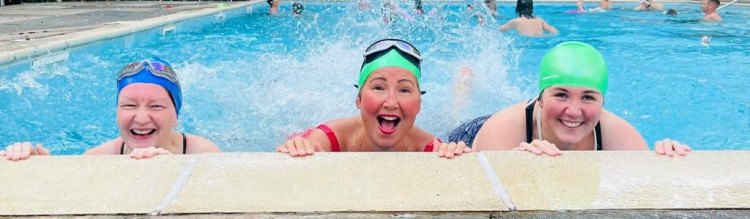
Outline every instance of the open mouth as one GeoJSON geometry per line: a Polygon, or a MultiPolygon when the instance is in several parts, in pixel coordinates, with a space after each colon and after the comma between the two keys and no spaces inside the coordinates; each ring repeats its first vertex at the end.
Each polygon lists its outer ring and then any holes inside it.
{"type": "Polygon", "coordinates": [[[389,135],[395,132],[397,128],[397,125],[400,123],[401,119],[397,116],[378,116],[377,118],[381,132],[387,135],[389,135]]]}
{"type": "Polygon", "coordinates": [[[559,120],[563,125],[569,128],[576,128],[582,125],[584,123],[582,122],[572,122],[561,120],[559,120]]]}
{"type": "Polygon", "coordinates": [[[131,134],[132,134],[137,137],[145,137],[152,134],[157,130],[155,129],[130,129],[131,134]]]}

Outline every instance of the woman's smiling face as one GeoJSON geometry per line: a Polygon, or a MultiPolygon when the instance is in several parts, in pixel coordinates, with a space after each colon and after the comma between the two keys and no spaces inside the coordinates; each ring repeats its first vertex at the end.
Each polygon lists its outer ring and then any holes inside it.
{"type": "Polygon", "coordinates": [[[177,116],[175,107],[166,89],[159,85],[148,83],[135,83],[127,86],[122,89],[119,95],[117,111],[117,122],[120,133],[123,140],[130,148],[141,148],[153,146],[158,147],[166,146],[173,129],[177,124],[177,116]]]}
{"type": "MultiPolygon", "coordinates": [[[[590,134],[599,121],[603,108],[603,96],[599,91],[592,89],[583,87],[563,86],[552,86],[545,89],[539,102],[541,110],[541,117],[543,132],[553,134],[549,140],[558,142],[554,142],[558,147],[566,145],[574,145],[590,134]]],[[[545,136],[545,140],[549,138],[545,136]]]]}
{"type": "Polygon", "coordinates": [[[403,140],[413,126],[417,115],[421,109],[421,96],[416,76],[410,71],[400,67],[383,67],[372,72],[363,85],[360,95],[356,101],[356,105],[360,110],[365,132],[370,140],[378,147],[385,149],[391,148],[403,140]]]}

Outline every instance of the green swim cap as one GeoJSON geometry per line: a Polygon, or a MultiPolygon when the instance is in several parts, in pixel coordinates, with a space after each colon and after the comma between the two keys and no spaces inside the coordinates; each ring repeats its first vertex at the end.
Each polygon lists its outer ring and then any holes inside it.
{"type": "Polygon", "coordinates": [[[592,46],[581,42],[572,41],[570,42],[564,42],[559,44],[549,51],[542,59],[539,74],[539,93],[548,87],[555,85],[583,87],[590,88],[599,91],[603,95],[606,93],[608,85],[608,71],[604,60],[600,53],[592,46]]]}
{"type": "Polygon", "coordinates": [[[415,76],[417,80],[417,84],[420,84],[421,73],[419,68],[413,64],[399,53],[396,49],[391,49],[386,54],[368,63],[363,66],[361,71],[358,84],[358,88],[361,90],[365,81],[372,73],[374,71],[383,67],[400,67],[408,70],[412,72],[415,76]]]}

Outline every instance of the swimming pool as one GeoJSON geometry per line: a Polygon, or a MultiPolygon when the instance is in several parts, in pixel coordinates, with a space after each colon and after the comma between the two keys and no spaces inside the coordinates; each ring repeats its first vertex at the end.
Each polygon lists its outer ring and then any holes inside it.
{"type": "MultiPolygon", "coordinates": [[[[750,72],[750,8],[731,6],[722,11],[724,23],[701,23],[698,4],[666,4],[667,8],[676,8],[680,16],[668,17],[658,12],[637,12],[626,10],[586,14],[565,14],[574,4],[537,4],[535,12],[560,30],[560,36],[545,38],[524,38],[511,33],[500,33],[496,28],[513,16],[514,4],[499,4],[501,17],[482,26],[464,10],[462,4],[425,3],[425,11],[435,10],[434,15],[415,16],[413,20],[397,19],[389,25],[384,24],[379,10],[360,10],[355,3],[306,3],[304,16],[291,17],[288,3],[283,3],[280,16],[268,16],[266,4],[257,4],[251,8],[226,12],[223,19],[211,16],[178,23],[174,32],[163,34],[161,28],[72,49],[66,61],[32,69],[28,63],[0,68],[0,125],[0,146],[23,140],[43,143],[52,149],[54,154],[78,154],[118,135],[115,122],[116,85],[115,74],[128,62],[156,55],[173,62],[182,83],[184,103],[177,130],[208,137],[224,151],[271,151],[292,132],[300,131],[331,119],[355,115],[359,112],[354,105],[355,87],[364,47],[378,38],[391,37],[404,38],[416,44],[424,53],[422,88],[427,90],[417,124],[444,139],[460,122],[491,113],[531,97],[537,92],[536,79],[539,61],[545,52],[558,43],[569,40],[579,40],[592,44],[600,50],[609,64],[611,78],[605,108],[628,120],[641,132],[650,144],[664,137],[670,137],[692,145],[696,149],[750,149],[750,93],[744,87],[750,80],[744,73],[750,72]],[[461,67],[470,67],[474,73],[466,101],[453,99],[453,80],[461,67]],[[700,43],[702,36],[712,36],[709,47],[700,43]]],[[[636,4],[614,4],[615,9],[631,9],[636,4]]]]}

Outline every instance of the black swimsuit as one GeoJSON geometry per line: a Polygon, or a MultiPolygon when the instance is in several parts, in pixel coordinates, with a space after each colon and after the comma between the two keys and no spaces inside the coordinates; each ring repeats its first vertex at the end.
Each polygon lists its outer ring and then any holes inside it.
{"type": "MultiPolygon", "coordinates": [[[[531,99],[525,108],[526,128],[527,143],[531,143],[532,140],[533,142],[532,134],[533,136],[533,112],[536,100],[537,99],[531,99]]],[[[600,123],[598,122],[595,127],[595,135],[596,143],[595,141],[596,147],[595,151],[596,150],[602,150],[602,143],[600,123]]]]}
{"type": "MultiPolygon", "coordinates": [[[[187,142],[186,137],[184,133],[181,133],[183,138],[183,154],[186,154],[186,150],[187,142]]],[[[124,140],[121,146],[120,155],[124,154],[125,141],[124,143],[124,140]]]]}

